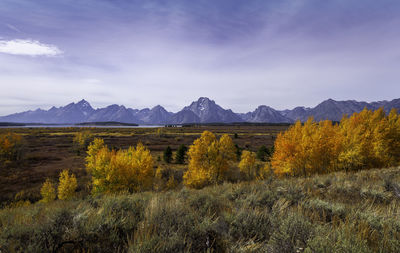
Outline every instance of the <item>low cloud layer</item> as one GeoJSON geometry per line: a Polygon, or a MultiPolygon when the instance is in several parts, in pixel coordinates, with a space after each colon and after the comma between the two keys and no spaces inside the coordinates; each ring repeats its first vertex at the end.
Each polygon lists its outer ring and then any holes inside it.
{"type": "Polygon", "coordinates": [[[0,40],[0,53],[15,55],[38,56],[45,56],[49,57],[54,56],[61,55],[63,52],[54,45],[44,44],[34,40],[29,40],[15,39],[7,41],[5,40],[0,40]]]}

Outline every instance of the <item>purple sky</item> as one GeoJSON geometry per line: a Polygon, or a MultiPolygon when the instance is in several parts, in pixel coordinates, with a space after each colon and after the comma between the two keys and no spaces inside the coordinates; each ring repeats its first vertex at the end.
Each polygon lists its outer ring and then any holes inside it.
{"type": "Polygon", "coordinates": [[[400,0],[334,0],[330,1],[308,0],[218,0],[181,1],[89,0],[82,1],[64,0],[0,0],[0,115],[41,107],[47,109],[54,105],[59,106],[85,98],[96,108],[115,103],[134,108],[152,107],[161,103],[168,111],[176,111],[201,96],[207,96],[226,108],[230,108],[237,112],[248,112],[263,103],[278,109],[292,108],[299,105],[312,106],[328,98],[340,100],[353,99],[366,101],[389,100],[400,97],[400,0]]]}

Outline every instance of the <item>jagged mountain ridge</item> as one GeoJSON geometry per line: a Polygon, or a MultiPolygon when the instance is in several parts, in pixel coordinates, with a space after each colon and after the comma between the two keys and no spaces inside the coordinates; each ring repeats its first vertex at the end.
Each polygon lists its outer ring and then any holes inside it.
{"type": "Polygon", "coordinates": [[[71,103],[62,107],[53,107],[48,110],[37,109],[0,117],[0,122],[31,123],[66,124],[89,122],[97,122],[114,121],[126,123],[147,124],[174,124],[197,123],[232,123],[237,122],[282,123],[290,123],[298,120],[305,121],[308,117],[313,116],[316,121],[327,119],[339,121],[344,114],[350,114],[361,111],[365,108],[375,110],[382,106],[387,113],[393,108],[400,110],[400,99],[395,99],[391,101],[365,102],[359,102],[354,100],[340,101],[336,101],[332,99],[325,100],[313,108],[297,107],[291,110],[285,110],[279,111],[265,105],[261,105],[251,112],[245,113],[234,113],[232,110],[223,108],[208,98],[204,97],[200,97],[197,101],[192,102],[189,106],[184,107],[181,111],[175,113],[169,112],[159,104],[151,109],[147,108],[141,110],[128,108],[122,105],[112,105],[102,108],[94,109],[86,100],[82,100],[77,103],[71,103]]]}
{"type": "Polygon", "coordinates": [[[180,111],[176,113],[168,112],[163,106],[158,105],[151,109],[147,108],[141,110],[128,108],[122,105],[113,104],[104,108],[93,109],[86,100],[82,100],[77,103],[71,103],[66,106],[57,108],[53,107],[49,110],[38,109],[34,111],[23,112],[0,117],[1,122],[32,123],[69,124],[87,122],[99,122],[114,121],[126,123],[147,124],[173,124],[196,123],[222,123],[242,122],[243,120],[240,116],[234,113],[230,110],[226,110],[218,105],[214,101],[204,97],[201,97],[190,105],[184,108],[180,111]]]}
{"type": "MultiPolygon", "coordinates": [[[[196,101],[192,102],[190,106],[184,107],[182,111],[190,111],[194,113],[198,118],[200,123],[223,123],[242,122],[244,121],[241,117],[230,110],[230,109],[226,110],[221,107],[215,103],[216,102],[205,97],[201,97],[196,101]]],[[[190,122],[182,122],[185,123],[192,123],[190,122]]]]}
{"type": "Polygon", "coordinates": [[[280,111],[285,117],[289,118],[293,121],[299,120],[303,122],[307,120],[311,116],[317,121],[328,119],[334,121],[340,121],[344,114],[350,115],[355,112],[359,112],[366,108],[372,110],[376,110],[381,107],[383,107],[385,112],[389,113],[392,108],[400,110],[400,99],[395,99],[391,101],[381,101],[368,103],[366,102],[359,102],[354,100],[338,101],[331,99],[329,99],[322,102],[313,108],[297,107],[292,110],[288,110],[280,111]]]}
{"type": "Polygon", "coordinates": [[[242,119],[247,122],[260,123],[266,122],[271,123],[291,123],[292,121],[291,119],[283,115],[283,114],[276,110],[270,107],[265,105],[261,105],[252,112],[249,112],[245,114],[241,114],[242,119]]]}

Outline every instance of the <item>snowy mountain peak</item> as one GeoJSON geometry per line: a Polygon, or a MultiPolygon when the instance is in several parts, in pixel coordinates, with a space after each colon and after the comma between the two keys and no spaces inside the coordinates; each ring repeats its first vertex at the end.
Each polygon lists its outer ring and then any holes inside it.
{"type": "Polygon", "coordinates": [[[312,108],[301,107],[297,107],[291,110],[278,111],[266,105],[260,105],[254,111],[242,114],[237,114],[228,109],[224,109],[213,101],[206,97],[201,97],[176,113],[168,112],[160,104],[151,109],[147,108],[141,110],[128,108],[122,105],[115,104],[104,108],[93,109],[89,103],[83,99],[76,103],[71,103],[65,106],[57,107],[52,107],[48,110],[37,109],[0,117],[0,122],[33,123],[74,123],[104,121],[115,121],[128,123],[149,124],[172,124],[195,123],[233,123],[245,121],[250,122],[285,123],[290,123],[298,120],[305,121],[308,117],[313,116],[316,121],[327,119],[339,121],[344,114],[350,115],[355,112],[359,112],[365,108],[375,110],[382,106],[387,114],[393,108],[400,109],[400,99],[395,99],[391,101],[363,102],[358,102],[354,100],[338,101],[331,99],[326,100],[312,108]]]}
{"type": "Polygon", "coordinates": [[[76,105],[77,105],[82,108],[92,108],[89,102],[88,102],[84,99],[80,100],[76,105]]]}

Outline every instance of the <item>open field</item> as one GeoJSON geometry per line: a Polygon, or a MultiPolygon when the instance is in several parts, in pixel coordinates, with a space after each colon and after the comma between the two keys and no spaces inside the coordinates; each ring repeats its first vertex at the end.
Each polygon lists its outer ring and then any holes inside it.
{"type": "Polygon", "coordinates": [[[400,168],[390,168],[347,173],[341,172],[304,178],[277,179],[272,177],[269,180],[235,184],[227,183],[198,190],[183,189],[161,193],[149,192],[91,197],[82,200],[62,201],[58,200],[48,204],[37,203],[32,205],[0,210],[0,250],[4,252],[211,252],[354,252],[362,253],[377,252],[400,252],[400,197],[399,192],[400,168]]]}
{"type": "MultiPolygon", "coordinates": [[[[63,169],[70,169],[78,178],[78,190],[82,196],[87,194],[87,184],[90,180],[85,169],[85,154],[78,155],[73,149],[73,137],[77,131],[90,131],[94,137],[102,138],[109,147],[117,149],[126,148],[141,142],[150,149],[155,161],[155,167],[164,163],[157,159],[168,145],[175,151],[182,144],[189,146],[203,131],[208,130],[218,135],[228,133],[240,148],[256,151],[262,145],[271,147],[278,132],[286,130],[288,126],[197,126],[195,127],[178,127],[162,128],[161,134],[157,132],[158,128],[9,128],[0,128],[0,134],[11,132],[23,135],[24,143],[24,153],[23,160],[17,163],[7,165],[0,170],[0,203],[4,204],[12,201],[18,192],[22,199],[36,202],[40,197],[40,187],[47,177],[56,180],[63,169]],[[233,137],[237,133],[237,138],[233,137]]],[[[167,167],[185,169],[186,165],[178,165],[171,163],[167,167]]]]}
{"type": "MultiPolygon", "coordinates": [[[[353,170],[322,174],[317,173],[295,177],[278,175],[269,171],[261,177],[245,180],[229,178],[219,185],[215,184],[196,190],[182,184],[182,174],[188,167],[187,161],[183,164],[165,163],[161,158],[165,149],[170,146],[174,152],[182,144],[189,146],[206,130],[213,131],[218,137],[227,133],[236,145],[245,150],[257,151],[262,145],[272,148],[278,132],[286,130],[289,126],[194,126],[178,128],[28,128],[0,129],[0,133],[11,131],[23,136],[23,159],[17,162],[4,162],[0,171],[1,198],[0,221],[0,252],[231,252],[360,252],[400,252],[400,168],[353,170]],[[149,191],[130,193],[125,189],[117,193],[91,194],[91,177],[85,169],[85,151],[77,151],[72,139],[78,131],[90,131],[92,139],[96,137],[102,138],[107,146],[114,149],[125,149],[140,142],[149,148],[154,163],[150,170],[157,171],[149,191]],[[47,203],[40,201],[40,188],[47,177],[56,182],[62,169],[69,169],[76,175],[78,183],[77,194],[69,200],[58,199],[47,203]],[[168,177],[156,177],[159,171],[165,172],[168,177]],[[167,186],[172,175],[173,181],[172,187],[167,186]]],[[[257,166],[263,166],[267,163],[257,160],[257,166]]],[[[237,167],[236,159],[232,158],[237,167]]]]}

